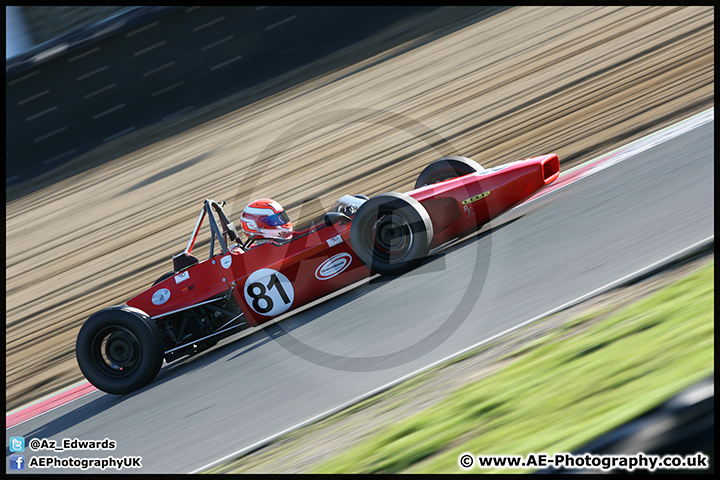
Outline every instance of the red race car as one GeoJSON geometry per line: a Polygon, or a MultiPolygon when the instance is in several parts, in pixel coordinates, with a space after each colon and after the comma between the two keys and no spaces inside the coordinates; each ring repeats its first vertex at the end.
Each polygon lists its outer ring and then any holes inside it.
{"type": "Polygon", "coordinates": [[[329,212],[306,228],[293,232],[292,238],[255,244],[252,238],[243,241],[218,202],[206,199],[185,251],[173,257],[173,270],[157,280],[153,286],[127,301],[126,305],[106,308],[92,315],[81,328],[76,343],[77,361],[84,375],[97,389],[116,394],[129,393],[154,380],[163,363],[200,352],[242,329],[254,327],[373,274],[398,275],[418,266],[432,249],[477,230],[484,224],[527,199],[559,177],[559,159],[555,153],[486,169],[468,158],[456,156],[444,157],[428,165],[420,174],[413,190],[404,194],[386,193],[370,198],[360,195],[341,197],[329,212]],[[191,252],[206,217],[211,231],[209,258],[200,262],[191,252]]]}

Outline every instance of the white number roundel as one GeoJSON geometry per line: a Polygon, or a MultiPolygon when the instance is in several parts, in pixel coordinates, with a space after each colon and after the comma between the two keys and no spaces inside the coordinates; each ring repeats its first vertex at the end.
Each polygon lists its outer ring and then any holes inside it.
{"type": "Polygon", "coordinates": [[[276,316],[288,310],[292,304],[294,299],[294,290],[291,282],[281,273],[275,270],[266,268],[255,271],[251,274],[245,282],[244,291],[245,300],[248,304],[256,313],[266,316],[276,316]]]}

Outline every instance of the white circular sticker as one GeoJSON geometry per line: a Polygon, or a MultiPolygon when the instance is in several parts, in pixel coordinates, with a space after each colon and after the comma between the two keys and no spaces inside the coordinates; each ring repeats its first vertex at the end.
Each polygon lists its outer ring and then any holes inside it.
{"type": "Polygon", "coordinates": [[[275,270],[266,268],[255,271],[248,278],[245,283],[244,292],[245,300],[256,313],[266,316],[275,316],[284,312],[289,309],[293,302],[294,296],[294,290],[291,282],[281,273],[275,270]]]}
{"type": "Polygon", "coordinates": [[[317,267],[315,274],[316,278],[320,280],[326,280],[339,274],[345,270],[350,264],[352,260],[352,256],[350,254],[342,252],[329,258],[317,267]]]}
{"type": "Polygon", "coordinates": [[[170,299],[171,293],[167,288],[162,288],[154,293],[151,300],[154,305],[161,305],[165,303],[170,299]]]}

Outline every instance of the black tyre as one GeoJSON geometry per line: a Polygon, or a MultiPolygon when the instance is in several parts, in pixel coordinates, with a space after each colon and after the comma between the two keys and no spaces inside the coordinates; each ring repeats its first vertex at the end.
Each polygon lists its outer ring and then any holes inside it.
{"type": "Polygon", "coordinates": [[[481,172],[485,169],[476,162],[468,158],[460,156],[447,156],[432,162],[421,172],[415,184],[414,188],[418,188],[472,173],[481,172]]]}
{"type": "Polygon", "coordinates": [[[362,204],[352,220],[351,233],[351,241],[354,252],[368,267],[371,271],[385,275],[396,275],[406,272],[419,265],[427,254],[433,237],[433,229],[429,215],[422,205],[410,196],[398,193],[386,193],[372,198],[362,204]]]}
{"type": "Polygon", "coordinates": [[[164,274],[156,280],[153,284],[153,286],[154,286],[169,278],[176,274],[175,273],[174,271],[171,271],[164,274]]]}
{"type": "Polygon", "coordinates": [[[76,344],[76,355],[78,364],[85,377],[98,389],[114,394],[125,394],[143,387],[154,379],[162,365],[164,349],[160,330],[147,314],[133,307],[122,306],[108,308],[94,314],[86,321],[79,332],[76,344]]]}

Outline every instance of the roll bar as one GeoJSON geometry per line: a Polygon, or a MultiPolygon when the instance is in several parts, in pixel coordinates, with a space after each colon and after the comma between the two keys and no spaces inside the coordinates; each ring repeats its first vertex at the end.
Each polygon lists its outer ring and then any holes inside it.
{"type": "Polygon", "coordinates": [[[227,245],[227,236],[245,251],[247,245],[243,244],[239,239],[238,233],[233,223],[231,223],[222,208],[227,203],[223,201],[219,204],[211,199],[206,199],[202,209],[185,250],[186,253],[191,254],[206,214],[208,217],[211,231],[210,258],[214,257],[214,249],[215,239],[217,238],[220,244],[223,254],[229,253],[229,249],[227,245]],[[213,209],[217,213],[223,227],[223,231],[221,231],[213,213],[213,209]]]}

